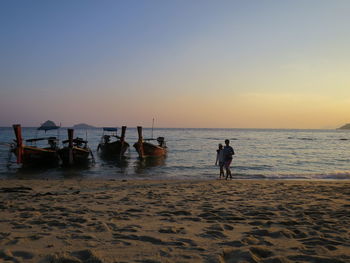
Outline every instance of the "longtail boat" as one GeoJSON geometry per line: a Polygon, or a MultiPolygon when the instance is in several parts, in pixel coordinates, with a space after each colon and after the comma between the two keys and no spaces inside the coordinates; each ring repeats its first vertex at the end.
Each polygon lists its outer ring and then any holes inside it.
{"type": "Polygon", "coordinates": [[[154,157],[158,157],[165,156],[167,152],[167,149],[164,137],[159,137],[156,139],[152,138],[148,139],[143,139],[142,132],[142,127],[138,125],[137,129],[138,133],[138,140],[134,145],[135,148],[138,153],[140,158],[154,157]],[[158,143],[158,145],[153,144],[149,142],[147,142],[152,140],[156,140],[158,143]]]}
{"type": "Polygon", "coordinates": [[[125,153],[129,147],[129,145],[125,140],[125,138],[126,126],[122,126],[122,129],[121,136],[117,136],[117,128],[113,128],[105,127],[103,129],[103,133],[101,139],[101,140],[98,146],[97,151],[101,150],[101,152],[102,156],[107,157],[112,157],[117,156],[122,157],[125,153]],[[104,133],[106,132],[107,134],[104,133]]]}
{"type": "Polygon", "coordinates": [[[13,127],[15,134],[16,138],[15,143],[12,148],[12,152],[16,155],[18,164],[22,164],[24,166],[55,166],[59,164],[58,145],[57,147],[58,141],[57,137],[46,137],[30,139],[25,140],[25,142],[31,144],[35,145],[25,145],[23,142],[21,125],[16,123],[13,127]],[[47,147],[37,147],[36,143],[40,141],[47,141],[48,145],[47,147]]]}
{"type": "Polygon", "coordinates": [[[78,137],[74,139],[74,129],[68,129],[68,140],[63,141],[64,144],[68,144],[66,146],[59,150],[59,154],[61,158],[63,166],[81,165],[88,164],[90,161],[90,154],[92,158],[93,159],[94,158],[90,149],[87,145],[88,141],[84,140],[83,139],[78,137]]]}

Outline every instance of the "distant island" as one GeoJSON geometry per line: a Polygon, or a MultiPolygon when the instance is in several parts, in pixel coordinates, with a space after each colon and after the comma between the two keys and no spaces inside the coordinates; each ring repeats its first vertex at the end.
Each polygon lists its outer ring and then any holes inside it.
{"type": "Polygon", "coordinates": [[[347,124],[337,129],[347,130],[350,130],[350,123],[347,124]]]}
{"type": "Polygon", "coordinates": [[[83,123],[79,123],[81,124],[77,124],[72,127],[75,129],[88,129],[97,128],[94,126],[83,123]]]}
{"type": "Polygon", "coordinates": [[[48,130],[52,130],[61,128],[59,127],[61,126],[57,126],[53,121],[49,120],[46,121],[42,124],[41,125],[38,129],[37,127],[37,130],[44,130],[46,132],[48,130]]]}

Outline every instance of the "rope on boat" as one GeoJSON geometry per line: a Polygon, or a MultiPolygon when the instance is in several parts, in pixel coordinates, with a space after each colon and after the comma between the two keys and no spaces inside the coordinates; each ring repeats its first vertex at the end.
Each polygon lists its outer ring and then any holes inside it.
{"type": "Polygon", "coordinates": [[[12,157],[14,148],[14,144],[10,144],[9,150],[8,153],[7,167],[9,168],[13,162],[11,162],[12,157]]]}
{"type": "Polygon", "coordinates": [[[7,147],[11,147],[13,145],[11,143],[5,142],[0,142],[0,145],[7,146],[7,147]]]}

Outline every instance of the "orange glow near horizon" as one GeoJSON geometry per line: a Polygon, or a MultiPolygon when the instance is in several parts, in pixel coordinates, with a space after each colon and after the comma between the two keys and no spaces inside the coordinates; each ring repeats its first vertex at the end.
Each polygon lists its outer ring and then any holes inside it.
{"type": "Polygon", "coordinates": [[[49,119],[67,126],[82,122],[97,126],[149,126],[153,117],[158,127],[219,128],[336,128],[350,122],[350,36],[348,32],[350,21],[348,13],[350,2],[340,1],[335,4],[328,1],[256,1],[252,4],[246,1],[228,1],[218,4],[213,1],[136,1],[108,1],[103,4],[96,2],[76,1],[42,3],[8,1],[2,5],[7,16],[0,16],[4,42],[0,43],[1,60],[0,67],[0,126],[8,126],[14,123],[20,123],[24,126],[35,126],[49,119]]]}

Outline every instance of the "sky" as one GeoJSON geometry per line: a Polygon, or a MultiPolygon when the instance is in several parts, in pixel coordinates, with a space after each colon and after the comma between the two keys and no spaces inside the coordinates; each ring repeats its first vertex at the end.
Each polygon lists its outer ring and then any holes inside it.
{"type": "Polygon", "coordinates": [[[38,126],[46,120],[52,120],[65,126],[82,123],[100,126],[151,126],[154,117],[156,127],[203,128],[276,128],[329,129],[336,128],[350,122],[350,0],[287,0],[283,1],[271,0],[176,0],[172,1],[156,0],[59,0],[0,0],[0,126],[8,126],[17,123],[27,126],[38,126]]]}

